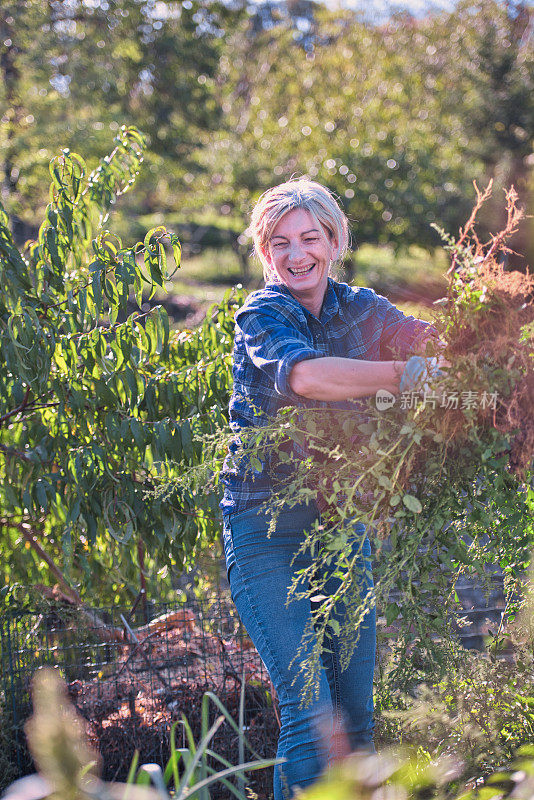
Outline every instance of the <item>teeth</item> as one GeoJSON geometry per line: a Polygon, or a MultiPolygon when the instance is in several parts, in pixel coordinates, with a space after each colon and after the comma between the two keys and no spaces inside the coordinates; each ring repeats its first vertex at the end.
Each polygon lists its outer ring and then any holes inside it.
{"type": "Polygon", "coordinates": [[[308,272],[312,269],[314,265],[309,265],[311,266],[300,268],[291,268],[290,270],[293,274],[298,275],[303,274],[308,272]]]}

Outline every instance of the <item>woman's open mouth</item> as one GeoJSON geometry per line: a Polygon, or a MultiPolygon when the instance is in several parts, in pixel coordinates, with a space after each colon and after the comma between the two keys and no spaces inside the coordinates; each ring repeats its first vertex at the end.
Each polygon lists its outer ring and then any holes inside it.
{"type": "Polygon", "coordinates": [[[315,263],[304,267],[296,268],[297,267],[289,268],[287,269],[292,275],[297,276],[303,276],[309,274],[314,267],[315,267],[315,263]]]}

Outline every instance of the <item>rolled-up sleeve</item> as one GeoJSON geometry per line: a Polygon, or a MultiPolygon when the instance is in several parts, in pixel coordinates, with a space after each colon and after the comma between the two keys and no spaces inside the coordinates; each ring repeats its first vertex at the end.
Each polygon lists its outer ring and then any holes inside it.
{"type": "Polygon", "coordinates": [[[382,359],[398,358],[405,359],[412,355],[425,337],[435,337],[437,341],[439,337],[437,330],[431,323],[404,314],[384,297],[378,294],[378,313],[382,320],[382,330],[380,338],[380,351],[382,359]]]}
{"type": "Polygon", "coordinates": [[[236,330],[241,333],[247,354],[256,368],[260,369],[269,377],[276,392],[294,401],[302,398],[290,388],[289,377],[292,369],[299,361],[323,357],[323,353],[312,347],[305,333],[292,324],[290,319],[275,307],[252,303],[238,311],[235,318],[236,330]]]}

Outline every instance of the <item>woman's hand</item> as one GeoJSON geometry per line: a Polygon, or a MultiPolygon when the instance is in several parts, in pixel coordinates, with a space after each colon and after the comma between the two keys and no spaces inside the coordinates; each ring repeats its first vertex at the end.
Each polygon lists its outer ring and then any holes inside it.
{"type": "Polygon", "coordinates": [[[442,356],[436,357],[425,358],[421,356],[412,356],[407,362],[400,380],[399,388],[401,393],[422,391],[426,392],[430,392],[432,382],[434,378],[442,377],[443,373],[442,368],[448,368],[452,366],[450,362],[442,356]]]}

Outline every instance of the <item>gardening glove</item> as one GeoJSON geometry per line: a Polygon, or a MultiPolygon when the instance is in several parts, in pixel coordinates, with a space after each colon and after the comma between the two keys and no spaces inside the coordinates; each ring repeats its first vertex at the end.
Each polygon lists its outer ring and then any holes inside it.
{"type": "Polygon", "coordinates": [[[438,357],[425,358],[421,356],[411,356],[407,362],[400,380],[399,389],[400,393],[422,390],[429,391],[429,382],[434,378],[442,376],[443,372],[438,368],[439,361],[438,357]]]}

